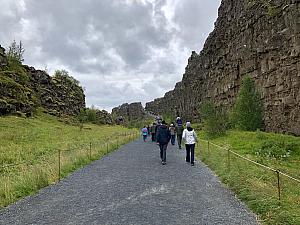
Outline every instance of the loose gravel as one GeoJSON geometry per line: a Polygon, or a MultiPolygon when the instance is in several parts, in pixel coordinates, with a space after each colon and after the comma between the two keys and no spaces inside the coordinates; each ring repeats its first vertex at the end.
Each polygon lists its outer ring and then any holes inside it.
{"type": "Polygon", "coordinates": [[[174,146],[169,145],[167,151],[167,165],[161,165],[158,146],[150,141],[144,143],[141,139],[123,146],[119,150],[112,153],[75,172],[57,184],[44,188],[36,195],[24,198],[0,211],[0,225],[12,224],[17,225],[38,224],[84,224],[107,225],[119,224],[142,225],[190,225],[194,224],[209,225],[253,225],[258,223],[254,214],[241,202],[236,198],[234,194],[223,185],[210,169],[201,162],[195,162],[194,168],[185,162],[185,152],[174,146]]]}

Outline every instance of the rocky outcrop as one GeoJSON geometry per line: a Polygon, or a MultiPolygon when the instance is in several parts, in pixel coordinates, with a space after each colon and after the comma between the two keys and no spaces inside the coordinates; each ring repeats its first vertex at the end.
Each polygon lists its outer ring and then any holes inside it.
{"type": "Polygon", "coordinates": [[[145,118],[146,115],[143,107],[141,103],[142,102],[137,102],[129,104],[127,103],[126,103],[112,109],[112,113],[113,117],[117,119],[122,120],[122,122],[126,121],[130,121],[139,120],[145,118]]]}
{"type": "Polygon", "coordinates": [[[85,96],[82,87],[76,84],[66,77],[53,77],[49,76],[46,72],[40,70],[36,70],[32,67],[25,66],[26,71],[29,76],[30,81],[28,82],[28,86],[34,93],[38,100],[38,104],[44,108],[47,113],[54,115],[77,115],[81,109],[85,107],[85,96]]]}
{"type": "Polygon", "coordinates": [[[81,109],[85,107],[85,96],[82,87],[75,82],[73,78],[69,77],[51,77],[45,72],[40,70],[36,70],[32,67],[25,66],[17,63],[13,65],[8,64],[5,54],[4,49],[0,47],[0,68],[1,66],[0,75],[0,115],[16,113],[23,113],[29,116],[31,115],[37,107],[42,107],[46,113],[59,116],[62,115],[77,115],[81,109]]]}
{"type": "Polygon", "coordinates": [[[265,109],[264,118],[265,129],[268,131],[283,132],[300,135],[300,23],[299,19],[300,5],[299,0],[276,0],[271,1],[259,0],[246,0],[242,1],[230,0],[223,0],[219,9],[219,16],[215,24],[215,29],[209,36],[200,54],[193,52],[188,61],[182,81],[176,84],[175,89],[165,94],[163,98],[156,99],[146,104],[146,110],[159,114],[169,113],[182,115],[186,119],[195,120],[201,117],[198,112],[199,105],[207,99],[211,99],[218,105],[222,105],[228,108],[232,107],[239,89],[241,78],[246,74],[250,74],[262,94],[265,109]]]}
{"type": "Polygon", "coordinates": [[[7,65],[7,59],[5,54],[5,50],[0,44],[0,72],[2,69],[3,68],[7,65]]]}
{"type": "Polygon", "coordinates": [[[96,113],[97,120],[98,120],[100,124],[113,124],[113,120],[111,114],[104,110],[97,110],[96,113]]]}

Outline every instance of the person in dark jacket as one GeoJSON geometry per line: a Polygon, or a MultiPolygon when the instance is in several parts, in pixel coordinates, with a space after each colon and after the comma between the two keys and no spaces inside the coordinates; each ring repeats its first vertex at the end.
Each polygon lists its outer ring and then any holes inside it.
{"type": "Polygon", "coordinates": [[[152,138],[153,143],[154,142],[156,137],[156,123],[153,123],[153,124],[150,129],[152,138]]]}
{"type": "Polygon", "coordinates": [[[175,130],[175,131],[177,135],[177,140],[179,149],[181,149],[182,136],[183,132],[184,129],[182,125],[180,126],[181,125],[176,125],[175,130]]]}
{"type": "Polygon", "coordinates": [[[151,126],[147,125],[148,136],[150,136],[150,127],[151,126]]]}
{"type": "Polygon", "coordinates": [[[171,136],[170,132],[167,126],[165,121],[162,121],[162,125],[158,127],[156,140],[159,145],[160,149],[160,157],[162,161],[162,164],[165,165],[166,163],[166,152],[168,144],[170,140],[171,136]]]}

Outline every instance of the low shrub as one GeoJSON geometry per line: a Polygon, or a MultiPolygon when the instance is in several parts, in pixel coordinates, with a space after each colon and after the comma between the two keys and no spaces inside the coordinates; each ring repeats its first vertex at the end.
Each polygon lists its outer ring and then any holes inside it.
{"type": "Polygon", "coordinates": [[[263,141],[260,148],[256,151],[256,155],[263,157],[274,158],[277,160],[281,160],[287,158],[291,155],[291,153],[295,148],[295,144],[289,142],[287,143],[283,141],[267,140],[265,141],[263,141]]]}
{"type": "Polygon", "coordinates": [[[203,103],[200,108],[200,114],[202,119],[203,125],[203,129],[207,136],[211,138],[212,137],[216,137],[221,136],[225,134],[228,126],[228,116],[226,111],[222,108],[217,108],[212,101],[208,101],[208,102],[203,103]]]}

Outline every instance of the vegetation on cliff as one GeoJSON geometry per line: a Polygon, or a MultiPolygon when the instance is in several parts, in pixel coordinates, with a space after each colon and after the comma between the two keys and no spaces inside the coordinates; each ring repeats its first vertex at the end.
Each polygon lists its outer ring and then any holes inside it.
{"type": "Polygon", "coordinates": [[[85,97],[83,89],[78,81],[71,76],[64,70],[57,70],[52,78],[44,71],[36,70],[32,67],[22,65],[23,59],[24,48],[21,41],[18,45],[14,40],[9,49],[6,56],[4,49],[0,46],[0,111],[0,115],[16,114],[21,115],[32,116],[38,107],[42,107],[46,113],[57,115],[76,115],[79,113],[80,109],[85,107],[85,97]]]}
{"type": "Polygon", "coordinates": [[[248,75],[243,78],[241,87],[240,87],[231,115],[231,123],[238,128],[242,130],[249,131],[254,131],[262,128],[263,118],[263,104],[261,100],[261,97],[257,90],[253,81],[249,75],[248,75]]]}
{"type": "Polygon", "coordinates": [[[262,101],[260,95],[256,89],[255,85],[250,76],[245,76],[242,83],[233,108],[229,111],[221,106],[216,106],[212,100],[207,101],[201,104],[199,112],[201,118],[202,124],[202,128],[208,137],[217,137],[225,134],[229,128],[235,128],[246,131],[253,131],[262,129],[263,117],[263,106],[262,101]]]}
{"type": "Polygon", "coordinates": [[[225,134],[228,127],[228,115],[226,111],[222,108],[217,108],[215,104],[211,101],[207,101],[202,104],[200,108],[200,112],[202,119],[202,128],[208,137],[215,137],[220,136],[225,134]]]}

